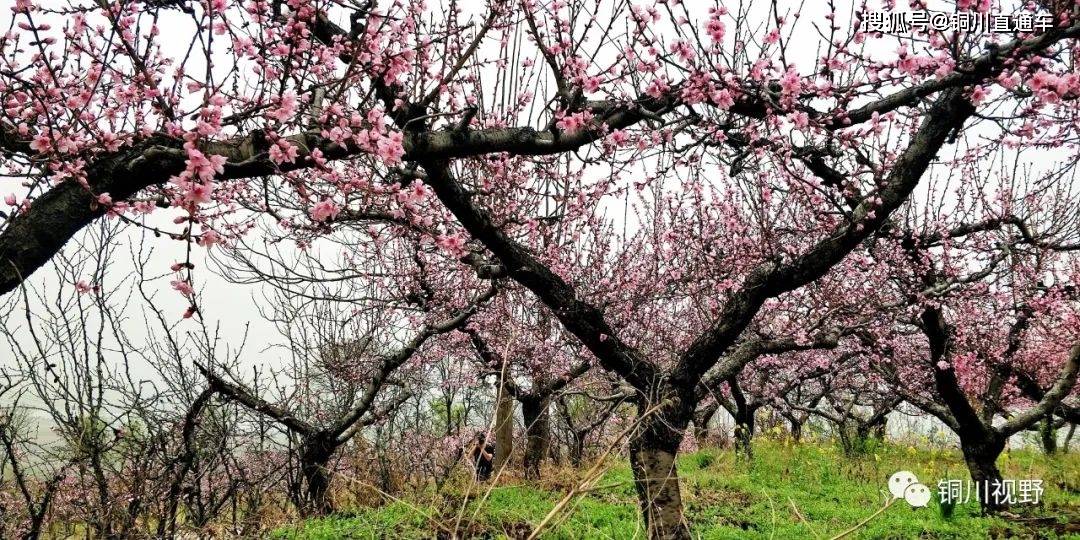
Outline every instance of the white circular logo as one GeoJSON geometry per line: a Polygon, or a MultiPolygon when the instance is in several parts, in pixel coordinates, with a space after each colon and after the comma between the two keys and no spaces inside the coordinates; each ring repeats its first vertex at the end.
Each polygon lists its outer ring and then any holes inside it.
{"type": "Polygon", "coordinates": [[[888,489],[894,498],[904,498],[907,487],[918,482],[916,476],[911,471],[898,471],[891,476],[888,482],[888,489]]]}
{"type": "Polygon", "coordinates": [[[919,483],[912,483],[905,489],[904,498],[912,507],[927,507],[931,497],[930,489],[926,485],[919,483]]]}

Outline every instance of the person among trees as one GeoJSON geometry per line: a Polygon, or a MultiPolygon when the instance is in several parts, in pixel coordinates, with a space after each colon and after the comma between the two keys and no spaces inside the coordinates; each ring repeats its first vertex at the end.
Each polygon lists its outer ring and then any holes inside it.
{"type": "Polygon", "coordinates": [[[476,472],[476,479],[479,481],[487,481],[490,477],[492,472],[493,466],[494,445],[487,442],[487,437],[485,431],[478,431],[475,436],[474,443],[470,456],[476,472]]]}

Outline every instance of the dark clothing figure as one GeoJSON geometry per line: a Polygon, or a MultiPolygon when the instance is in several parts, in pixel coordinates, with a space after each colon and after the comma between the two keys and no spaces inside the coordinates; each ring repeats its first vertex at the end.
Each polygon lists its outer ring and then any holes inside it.
{"type": "Polygon", "coordinates": [[[477,480],[482,481],[486,481],[490,478],[493,468],[493,455],[495,450],[494,445],[488,444],[481,446],[482,443],[478,443],[473,449],[471,453],[471,457],[475,467],[477,480]]]}

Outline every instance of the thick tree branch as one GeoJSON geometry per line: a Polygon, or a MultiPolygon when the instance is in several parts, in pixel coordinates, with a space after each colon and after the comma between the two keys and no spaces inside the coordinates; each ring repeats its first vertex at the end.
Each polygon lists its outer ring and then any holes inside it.
{"type": "Polygon", "coordinates": [[[597,307],[579,299],[571,286],[539,261],[523,246],[511,238],[495,225],[489,214],[474,203],[472,197],[456,179],[445,161],[423,160],[422,164],[427,172],[427,181],[439,198],[471,235],[485,245],[499,260],[505,268],[507,275],[536,294],[572,334],[588,347],[604,368],[619,374],[638,389],[648,388],[658,374],[658,367],[620,339],[597,307]]]}
{"type": "Polygon", "coordinates": [[[985,80],[998,74],[1008,63],[1038,52],[1059,41],[1073,39],[1080,36],[1080,23],[1068,27],[1052,29],[1041,35],[1025,40],[1015,40],[1004,45],[995,47],[985,54],[958,64],[958,68],[948,75],[902,90],[842,115],[832,122],[834,126],[857,124],[867,121],[876,113],[881,114],[917,103],[921,99],[945,89],[961,87],[985,80]]]}
{"type": "Polygon", "coordinates": [[[414,396],[413,392],[403,391],[381,407],[377,409],[368,411],[365,416],[355,423],[349,428],[336,437],[335,442],[339,444],[343,444],[348,441],[358,433],[363,428],[374,424],[388,417],[394,412],[398,410],[402,405],[414,396]]]}
{"type": "Polygon", "coordinates": [[[296,417],[286,409],[268,402],[243,386],[230,382],[203,366],[196,363],[196,367],[207,379],[212,390],[230,399],[238,402],[250,409],[265,415],[275,420],[291,430],[302,435],[311,435],[319,430],[313,425],[296,417]]]}
{"type": "Polygon", "coordinates": [[[833,349],[839,344],[839,333],[831,333],[819,336],[808,342],[800,342],[791,337],[779,338],[756,338],[747,340],[735,347],[724,359],[697,387],[696,394],[698,399],[702,399],[710,393],[718,393],[717,389],[732,378],[737,376],[747,364],[764,355],[820,349],[833,349]]]}
{"type": "Polygon", "coordinates": [[[1075,387],[1080,369],[1080,342],[1073,346],[1057,379],[1053,385],[1036,405],[1009,418],[1004,424],[997,428],[999,432],[1006,436],[1022,431],[1042,418],[1052,411],[1075,387]]]}
{"type": "MultiPolygon", "coordinates": [[[[61,183],[34,201],[28,211],[12,218],[0,236],[0,294],[7,293],[54,255],[71,236],[108,210],[94,202],[98,194],[109,193],[114,201],[125,201],[146,187],[162,184],[183,170],[186,157],[179,139],[156,134],[118,152],[87,156],[87,180],[90,192],[74,182],[61,183]]],[[[605,131],[599,128],[621,129],[677,108],[679,87],[659,99],[648,97],[628,102],[604,101],[590,102],[585,106],[596,116],[592,128],[573,132],[539,131],[531,127],[488,128],[476,130],[455,128],[407,134],[403,142],[406,152],[405,159],[449,159],[501,152],[519,155],[545,155],[576,150],[599,139],[605,131]]],[[[285,137],[299,152],[295,162],[277,165],[270,160],[261,133],[243,135],[230,140],[200,144],[202,153],[225,156],[228,162],[219,180],[271,175],[312,166],[311,151],[318,148],[328,160],[349,159],[362,153],[359,148],[331,143],[313,131],[285,137]]],[[[1064,29],[1055,29],[1035,38],[1007,44],[970,62],[971,69],[908,89],[838,117],[833,128],[864,122],[873,114],[911,105],[936,92],[984,79],[1000,70],[1006,58],[1028,55],[1080,34],[1080,24],[1064,29]]],[[[770,106],[749,92],[743,93],[729,112],[742,117],[762,118],[770,106]]],[[[29,144],[5,126],[0,126],[0,151],[31,155],[29,144]]],[[[336,36],[349,36],[321,14],[317,19],[315,37],[328,43],[336,36]]]]}
{"type": "Polygon", "coordinates": [[[569,383],[588,372],[591,367],[591,362],[587,359],[581,361],[562,375],[554,379],[549,381],[540,388],[533,391],[535,395],[544,397],[552,395],[566,387],[569,383]]]}
{"type": "Polygon", "coordinates": [[[992,428],[983,422],[981,417],[968,400],[956,376],[951,363],[953,351],[953,342],[952,329],[946,322],[941,307],[928,307],[923,310],[921,317],[923,331],[927,338],[930,351],[929,365],[934,377],[936,392],[957,422],[958,432],[962,439],[983,440],[989,438],[992,428]]]}
{"type": "Polygon", "coordinates": [[[950,135],[961,127],[974,110],[960,89],[952,89],[942,94],[928,111],[925,119],[907,147],[894,164],[884,186],[877,195],[881,200],[881,206],[874,207],[869,197],[852,212],[852,222],[845,224],[790,263],[768,262],[752,270],[741,286],[724,305],[716,319],[716,323],[702,334],[681,357],[671,378],[684,384],[693,385],[737,339],[767,299],[796,289],[821,277],[888,219],[889,215],[905,201],[950,135]]]}
{"type": "Polygon", "coordinates": [[[406,344],[393,353],[384,357],[370,380],[363,390],[361,398],[353,408],[334,423],[327,431],[334,437],[339,437],[364,416],[368,412],[382,387],[391,373],[411,358],[429,338],[461,328],[477,310],[497,293],[497,287],[493,284],[468,306],[448,319],[426,326],[406,344]]]}

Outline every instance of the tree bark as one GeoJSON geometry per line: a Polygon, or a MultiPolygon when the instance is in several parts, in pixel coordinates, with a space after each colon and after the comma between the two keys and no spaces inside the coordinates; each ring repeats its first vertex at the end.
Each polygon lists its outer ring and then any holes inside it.
{"type": "Polygon", "coordinates": [[[839,438],[842,449],[845,455],[850,456],[856,454],[856,446],[851,435],[851,431],[846,422],[836,424],[836,433],[839,438]]]}
{"type": "MultiPolygon", "coordinates": [[[[948,408],[953,418],[952,426],[960,441],[961,449],[976,489],[985,489],[986,484],[997,481],[1000,486],[1001,475],[996,465],[996,460],[1004,448],[1006,437],[1002,436],[991,426],[985,425],[968,400],[961,387],[951,366],[938,364],[941,360],[951,358],[953,343],[952,328],[946,323],[941,307],[928,307],[922,312],[923,332],[927,337],[931,353],[930,362],[938,395],[948,408]]],[[[979,502],[985,512],[993,512],[1002,509],[1005,505],[984,495],[979,502]]]]}
{"type": "Polygon", "coordinates": [[[735,407],[733,414],[735,425],[734,433],[736,453],[748,459],[752,457],[752,439],[755,429],[755,414],[758,406],[748,403],[739,383],[736,374],[727,380],[735,407]]]}
{"type": "Polygon", "coordinates": [[[523,466],[526,478],[533,480],[539,479],[540,466],[548,450],[550,443],[550,421],[549,408],[550,400],[542,398],[529,398],[521,400],[523,421],[525,425],[526,439],[526,444],[523,461],[523,466]]]}
{"type": "Polygon", "coordinates": [[[316,436],[305,438],[301,451],[301,473],[304,479],[306,500],[302,510],[306,515],[326,515],[333,512],[333,506],[329,496],[330,479],[329,462],[336,448],[332,439],[316,436]]]}
{"type": "Polygon", "coordinates": [[[718,410],[720,405],[714,401],[700,408],[695,413],[693,422],[695,438],[699,446],[703,446],[708,439],[709,430],[708,425],[711,420],[718,410]]]}
{"type": "Polygon", "coordinates": [[[1054,418],[1052,414],[1048,414],[1040,426],[1040,436],[1043,449],[1047,455],[1052,455],[1056,453],[1057,449],[1057,431],[1054,425],[1054,418]]]}
{"type": "Polygon", "coordinates": [[[493,459],[493,471],[497,474],[505,467],[513,450],[513,414],[515,401],[504,386],[499,388],[495,417],[495,451],[493,459]]]}
{"type": "Polygon", "coordinates": [[[797,443],[801,442],[801,439],[803,431],[804,421],[793,415],[788,418],[792,440],[797,443]]]}
{"type": "Polygon", "coordinates": [[[756,409],[743,407],[738,410],[735,416],[735,428],[734,432],[736,453],[742,455],[747,458],[751,458],[753,453],[752,446],[752,440],[755,430],[755,415],[756,409]]]}
{"type": "Polygon", "coordinates": [[[688,524],[684,517],[680,486],[676,468],[676,456],[692,414],[692,400],[679,396],[672,390],[659,394],[667,398],[653,402],[661,404],[649,415],[645,406],[639,405],[638,427],[630,437],[629,445],[630,461],[640,505],[648,537],[652,540],[682,540],[691,538],[688,524]]]}
{"type": "MultiPolygon", "coordinates": [[[[941,93],[904,150],[894,162],[874,205],[865,200],[853,212],[851,220],[788,264],[770,260],[751,270],[739,288],[714,316],[716,322],[700,334],[680,356],[673,369],[665,370],[624,340],[606,320],[602,309],[578,297],[573,287],[497,226],[489,213],[475,203],[471,192],[455,179],[447,161],[436,156],[418,160],[427,175],[425,181],[462,226],[501,263],[505,275],[534,293],[557,317],[567,331],[577,337],[603,365],[645,395],[639,400],[639,425],[631,440],[631,462],[650,538],[689,538],[689,532],[681,513],[681,498],[674,469],[674,458],[696,404],[695,389],[703,377],[733,345],[767,300],[798,288],[821,277],[876,230],[906,201],[949,136],[957,132],[974,110],[961,88],[952,88],[941,93]],[[647,410],[654,404],[659,410],[647,410]]],[[[736,374],[741,366],[727,364],[720,370],[728,376],[736,374]]]]}
{"type": "Polygon", "coordinates": [[[849,442],[849,448],[845,448],[851,454],[864,454],[870,451],[872,447],[869,442],[873,439],[879,441],[884,440],[887,426],[887,417],[883,415],[877,415],[866,421],[856,419],[851,421],[854,423],[854,439],[849,442]]]}
{"type": "Polygon", "coordinates": [[[581,465],[584,457],[584,445],[587,432],[583,430],[572,430],[572,445],[570,449],[570,461],[573,466],[577,467],[581,465]]]}
{"type": "Polygon", "coordinates": [[[962,436],[961,441],[961,448],[975,488],[980,494],[980,504],[984,512],[996,512],[1007,508],[1007,500],[999,500],[994,495],[994,488],[1001,485],[1002,475],[996,464],[998,458],[1004,449],[1005,441],[1004,437],[995,437],[978,440],[966,440],[962,436]]]}
{"type": "Polygon", "coordinates": [[[197,452],[195,445],[195,432],[201,414],[209,402],[215,391],[211,388],[207,388],[196,397],[185,416],[182,431],[183,449],[174,462],[177,470],[169,487],[164,518],[159,521],[157,529],[157,535],[162,538],[175,535],[177,514],[184,481],[187,475],[196,466],[197,452]]]}

